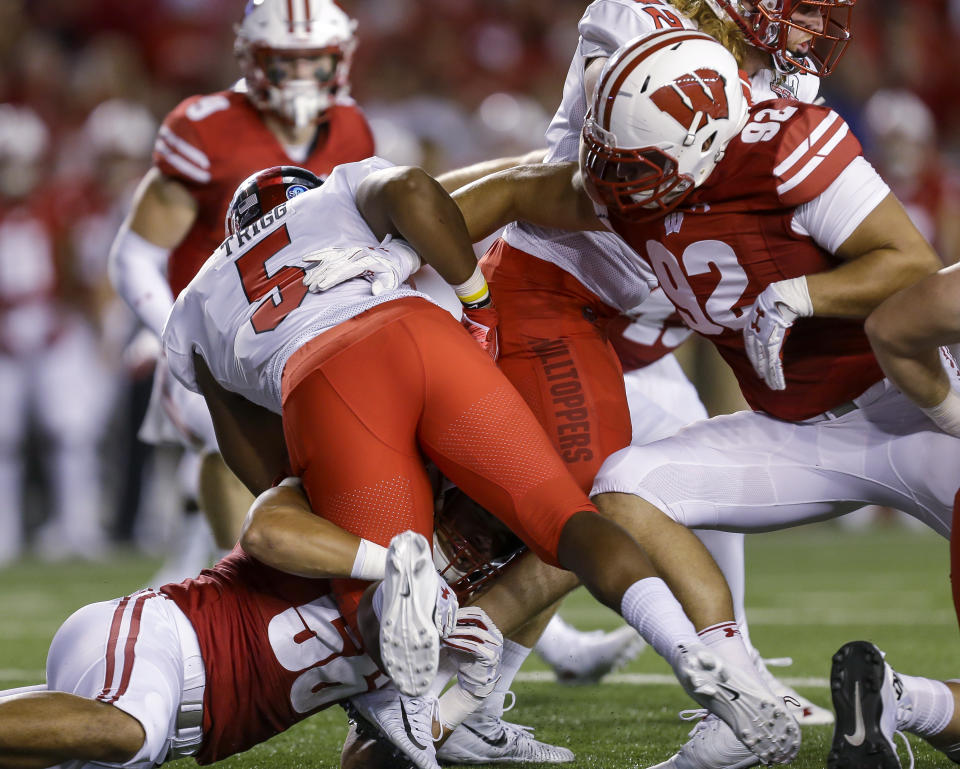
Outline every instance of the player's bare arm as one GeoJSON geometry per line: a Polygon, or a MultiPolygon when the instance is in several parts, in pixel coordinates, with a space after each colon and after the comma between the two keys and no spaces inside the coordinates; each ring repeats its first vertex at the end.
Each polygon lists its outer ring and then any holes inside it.
{"type": "Polygon", "coordinates": [[[577,163],[563,162],[518,166],[483,178],[456,191],[452,196],[462,212],[472,242],[481,240],[512,221],[523,220],[540,226],[574,230],[601,230],[605,227],[597,216],[592,202],[583,187],[577,163]]]}
{"type": "Polygon", "coordinates": [[[888,298],[867,318],[865,327],[873,349],[884,372],[901,391],[924,409],[942,404],[950,392],[950,382],[941,362],[938,347],[960,341],[960,265],[953,265],[923,279],[888,298]]]}
{"type": "Polygon", "coordinates": [[[226,464],[252,494],[257,495],[270,488],[276,480],[286,474],[289,462],[283,437],[283,430],[280,416],[251,402],[245,398],[224,388],[216,381],[202,357],[194,352],[194,367],[198,384],[210,410],[216,434],[226,464]]]}
{"type": "Polygon", "coordinates": [[[939,258],[910,220],[897,198],[891,193],[869,214],[837,250],[835,255],[846,262],[834,270],[807,276],[807,283],[815,315],[838,317],[865,317],[889,296],[937,270],[940,265],[939,258]]]}
{"type": "Polygon", "coordinates": [[[476,268],[476,258],[472,250],[462,216],[456,205],[440,184],[419,167],[397,167],[375,172],[363,180],[357,190],[356,205],[369,227],[379,239],[389,234],[401,237],[418,253],[423,261],[435,268],[446,281],[452,284],[460,284],[468,280],[476,268]]]}
{"type": "Polygon", "coordinates": [[[457,189],[490,174],[516,166],[542,162],[547,151],[544,147],[519,156],[512,156],[483,161],[438,175],[436,179],[447,192],[452,192],[457,189]]]}
{"type": "Polygon", "coordinates": [[[181,242],[194,223],[197,213],[197,202],[183,184],[165,176],[157,169],[153,168],[147,173],[136,191],[132,209],[128,219],[131,230],[157,246],[165,248],[174,248],[181,242]]]}
{"type": "Polygon", "coordinates": [[[346,531],[314,513],[305,494],[299,485],[281,485],[268,490],[259,496],[250,510],[244,522],[240,543],[244,550],[261,562],[285,572],[309,578],[350,577],[361,545],[361,538],[346,531]]]}

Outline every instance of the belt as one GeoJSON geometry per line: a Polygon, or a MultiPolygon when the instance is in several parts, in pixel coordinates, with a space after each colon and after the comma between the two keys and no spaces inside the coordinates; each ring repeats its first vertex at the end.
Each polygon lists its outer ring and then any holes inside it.
{"type": "Polygon", "coordinates": [[[826,410],[820,414],[802,421],[806,424],[838,419],[874,401],[890,387],[888,380],[882,379],[871,386],[858,396],[831,409],[826,410]]]}

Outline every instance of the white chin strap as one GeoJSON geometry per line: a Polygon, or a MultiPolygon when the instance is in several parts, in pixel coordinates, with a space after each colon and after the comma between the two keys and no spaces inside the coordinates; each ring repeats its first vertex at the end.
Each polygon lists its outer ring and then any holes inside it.
{"type": "Polygon", "coordinates": [[[332,97],[321,90],[316,82],[312,80],[290,80],[281,87],[270,89],[270,106],[289,120],[299,129],[315,122],[318,115],[330,107],[332,103],[332,97]]]}

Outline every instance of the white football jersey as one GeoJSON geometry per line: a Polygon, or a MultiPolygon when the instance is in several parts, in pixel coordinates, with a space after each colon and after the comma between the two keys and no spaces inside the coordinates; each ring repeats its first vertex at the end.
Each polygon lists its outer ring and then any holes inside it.
{"type": "MultiPolygon", "coordinates": [[[[697,29],[696,24],[665,0],[595,0],[587,8],[578,25],[579,41],[567,74],[561,103],[546,132],[548,151],[544,162],[578,160],[581,131],[588,108],[584,87],[584,73],[587,62],[595,58],[607,58],[632,38],[671,28],[697,29]]],[[[537,227],[524,222],[507,225],[502,237],[514,247],[556,265],[571,274],[608,305],[623,312],[630,311],[643,301],[657,282],[648,265],[617,235],[607,232],[575,232],[537,227]]],[[[751,81],[753,102],[791,95],[812,103],[819,90],[819,77],[804,74],[779,77],[771,70],[761,70],[751,81]]]]}
{"type": "Polygon", "coordinates": [[[410,247],[398,240],[382,246],[356,208],[355,195],[360,182],[373,172],[394,166],[388,161],[375,157],[338,166],[319,188],[297,196],[222,243],[179,296],[167,320],[163,333],[164,350],[172,372],[187,388],[198,392],[193,361],[194,350],[201,355],[216,380],[225,388],[277,413],[281,407],[281,378],[285,362],[294,351],[326,329],[386,301],[409,296],[435,300],[403,283],[399,289],[372,296],[370,283],[360,276],[320,293],[309,293],[302,281],[309,264],[303,257],[327,248],[368,248],[400,263],[399,251],[410,247]]]}

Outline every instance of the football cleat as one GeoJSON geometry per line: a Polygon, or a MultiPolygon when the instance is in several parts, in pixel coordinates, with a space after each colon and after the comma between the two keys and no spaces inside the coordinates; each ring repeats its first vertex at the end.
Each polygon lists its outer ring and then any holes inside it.
{"type": "Polygon", "coordinates": [[[442,763],[461,764],[518,763],[545,763],[556,764],[572,762],[576,756],[568,749],[539,741],[534,738],[532,728],[509,723],[495,716],[478,712],[464,720],[437,751],[437,757],[442,763]]]}
{"type": "Polygon", "coordinates": [[[436,756],[435,741],[442,730],[437,721],[438,701],[434,699],[409,697],[402,694],[391,684],[381,689],[355,696],[344,705],[348,715],[355,724],[357,733],[365,739],[387,739],[399,752],[397,764],[403,765],[406,760],[419,769],[439,769],[436,756]]]}
{"type": "Polygon", "coordinates": [[[784,658],[764,659],[753,649],[751,656],[765,684],[791,708],[791,712],[797,720],[801,727],[816,725],[826,725],[833,724],[835,720],[834,715],[831,711],[816,704],[801,695],[797,691],[780,680],[769,671],[768,666],[786,666],[792,664],[792,659],[788,657],[784,658]]]}
{"type": "Polygon", "coordinates": [[[426,693],[438,670],[440,639],[434,617],[440,579],[435,569],[429,544],[423,536],[413,531],[407,531],[395,536],[388,547],[380,624],[380,651],[385,670],[401,693],[414,697],[426,693]]]}
{"type": "Polygon", "coordinates": [[[701,644],[681,645],[681,653],[676,672],[682,686],[693,699],[726,722],[744,745],[764,763],[787,763],[796,756],[801,740],[799,726],[786,707],[761,681],[755,669],[743,670],[724,663],[714,651],[701,644]]]}
{"type": "MultiPolygon", "coordinates": [[[[599,630],[584,633],[568,625],[560,633],[561,642],[546,643],[542,638],[535,648],[538,653],[553,669],[560,683],[574,685],[594,684],[600,681],[605,675],[624,666],[644,650],[646,643],[633,628],[627,625],[610,632],[599,630]]],[[[555,617],[551,622],[563,621],[555,617]]]]}
{"type": "Polygon", "coordinates": [[[681,711],[680,717],[685,720],[700,719],[691,731],[689,740],[671,758],[649,769],[744,769],[760,764],[760,759],[755,755],[738,739],[729,726],[716,716],[704,710],[681,711]]]}
{"type": "Polygon", "coordinates": [[[884,660],[882,652],[873,644],[865,641],[856,641],[845,644],[833,656],[830,684],[836,719],[831,749],[827,759],[827,769],[901,769],[894,742],[897,704],[896,675],[884,660]]]}

